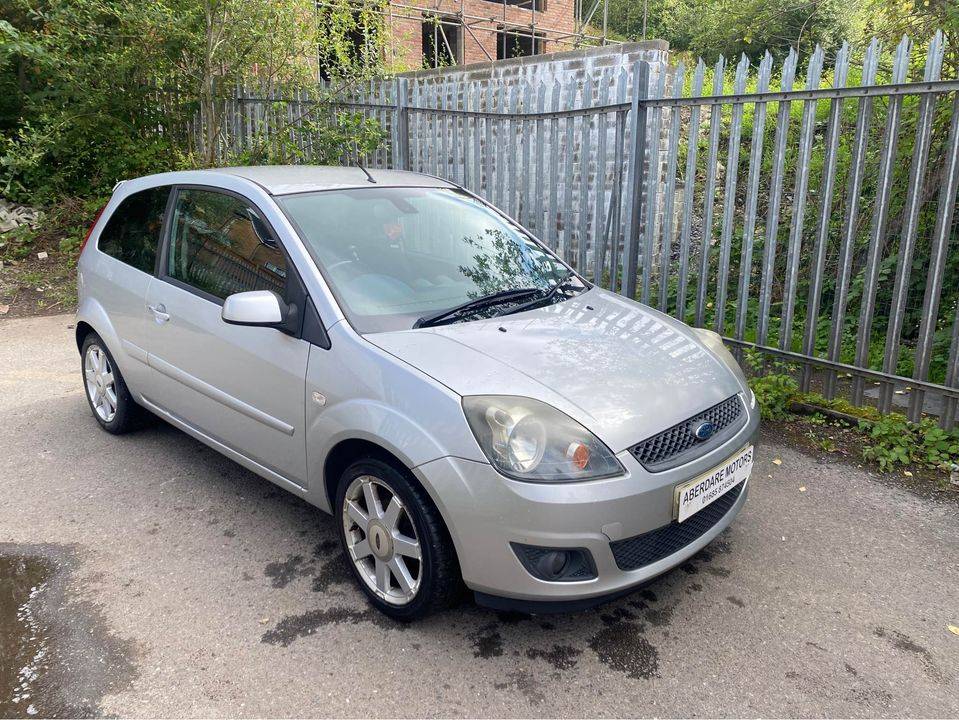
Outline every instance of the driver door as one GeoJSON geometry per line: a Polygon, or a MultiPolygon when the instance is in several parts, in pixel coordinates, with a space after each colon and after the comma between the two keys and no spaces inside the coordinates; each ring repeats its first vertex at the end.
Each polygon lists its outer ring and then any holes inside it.
{"type": "Polygon", "coordinates": [[[230,294],[252,290],[272,290],[288,301],[299,279],[274,233],[262,222],[262,215],[249,201],[234,194],[208,188],[177,188],[159,273],[147,290],[148,313],[147,352],[152,373],[154,394],[146,400],[181,424],[253,462],[257,471],[303,489],[307,486],[305,435],[305,377],[310,345],[306,341],[273,328],[230,325],[221,320],[222,301],[230,294]]]}

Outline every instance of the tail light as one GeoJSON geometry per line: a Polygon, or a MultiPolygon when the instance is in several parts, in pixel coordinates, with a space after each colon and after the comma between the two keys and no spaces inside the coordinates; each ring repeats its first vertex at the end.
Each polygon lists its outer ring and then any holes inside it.
{"type": "Polygon", "coordinates": [[[97,212],[81,244],[80,249],[80,253],[82,253],[86,245],[89,240],[96,225],[99,219],[106,207],[104,204],[97,212]]]}

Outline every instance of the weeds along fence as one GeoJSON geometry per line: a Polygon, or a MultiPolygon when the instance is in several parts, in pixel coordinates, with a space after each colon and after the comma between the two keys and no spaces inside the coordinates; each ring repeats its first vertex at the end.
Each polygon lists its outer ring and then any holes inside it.
{"type": "MultiPolygon", "coordinates": [[[[876,39],[855,55],[844,45],[828,62],[821,47],[812,52],[802,74],[795,53],[776,66],[768,55],[755,67],[744,57],[732,68],[723,57],[712,66],[668,66],[666,54],[626,57],[601,65],[558,63],[550,70],[548,59],[509,75],[452,68],[377,81],[339,93],[319,111],[334,119],[359,116],[377,119],[388,141],[364,159],[371,167],[391,167],[430,173],[451,180],[501,207],[594,281],[696,325],[716,329],[731,345],[799,366],[803,389],[921,418],[924,413],[938,416],[943,427],[956,425],[959,394],[959,226],[955,210],[959,188],[959,91],[954,50],[943,78],[945,47],[941,31],[918,51],[907,37],[894,48],[883,48],[876,39]]],[[[289,141],[310,158],[310,134],[281,119],[311,114],[311,98],[254,97],[244,92],[231,99],[226,125],[227,147],[241,148],[270,125],[290,133],[289,141]]]]}

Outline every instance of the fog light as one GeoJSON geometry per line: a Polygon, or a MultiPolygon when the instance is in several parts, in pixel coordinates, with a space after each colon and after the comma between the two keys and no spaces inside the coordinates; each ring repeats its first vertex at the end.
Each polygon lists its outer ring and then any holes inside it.
{"type": "Polygon", "coordinates": [[[567,564],[569,554],[565,551],[560,551],[554,550],[542,554],[535,564],[540,575],[544,578],[554,580],[561,577],[563,570],[567,564]]]}
{"type": "Polygon", "coordinates": [[[590,553],[584,548],[550,548],[511,543],[512,548],[520,561],[528,572],[538,579],[553,582],[571,582],[589,580],[597,576],[594,562],[590,553]]]}

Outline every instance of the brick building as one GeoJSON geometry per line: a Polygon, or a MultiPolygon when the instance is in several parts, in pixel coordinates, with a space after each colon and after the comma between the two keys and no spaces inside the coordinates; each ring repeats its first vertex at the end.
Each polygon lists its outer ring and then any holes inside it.
{"type": "Polygon", "coordinates": [[[577,37],[576,0],[389,0],[384,12],[384,26],[388,34],[385,45],[386,62],[395,68],[412,69],[465,64],[552,52],[572,48],[577,37]]]}

